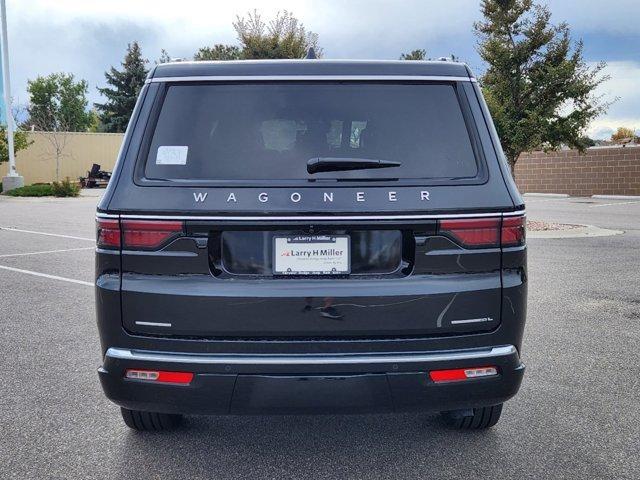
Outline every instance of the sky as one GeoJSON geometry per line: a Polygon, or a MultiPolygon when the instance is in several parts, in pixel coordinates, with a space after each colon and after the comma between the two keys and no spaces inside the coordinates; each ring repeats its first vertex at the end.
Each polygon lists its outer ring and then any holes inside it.
{"type": "MultiPolygon", "coordinates": [[[[455,54],[479,75],[486,68],[476,51],[477,40],[473,33],[473,22],[480,19],[479,0],[285,0],[271,1],[129,0],[7,0],[7,9],[11,79],[14,104],[25,106],[28,102],[27,80],[54,72],[70,72],[89,82],[89,102],[101,101],[96,86],[104,86],[104,73],[111,65],[119,67],[128,43],[135,40],[140,42],[144,56],[153,64],[164,47],[172,57],[191,58],[200,47],[220,43],[237,43],[232,23],[236,17],[257,8],[267,19],[280,10],[289,10],[301,20],[307,29],[317,33],[326,58],[397,59],[401,53],[422,47],[433,58],[455,54]]],[[[612,77],[597,91],[607,100],[616,100],[607,113],[593,122],[588,132],[594,138],[607,139],[618,126],[625,126],[640,132],[640,43],[639,0],[548,0],[553,23],[566,22],[570,25],[573,39],[583,39],[585,60],[590,63],[607,62],[605,73],[612,77]]]]}

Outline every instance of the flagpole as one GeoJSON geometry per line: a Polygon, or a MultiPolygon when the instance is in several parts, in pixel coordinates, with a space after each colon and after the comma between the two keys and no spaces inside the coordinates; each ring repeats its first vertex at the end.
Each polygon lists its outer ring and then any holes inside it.
{"type": "Polygon", "coordinates": [[[6,126],[9,163],[9,168],[7,176],[3,178],[3,190],[6,191],[23,185],[23,178],[18,175],[15,164],[14,145],[14,124],[11,109],[11,95],[9,66],[8,43],[6,9],[6,0],[0,0],[0,10],[2,26],[2,35],[1,39],[2,55],[3,86],[6,126]]]}

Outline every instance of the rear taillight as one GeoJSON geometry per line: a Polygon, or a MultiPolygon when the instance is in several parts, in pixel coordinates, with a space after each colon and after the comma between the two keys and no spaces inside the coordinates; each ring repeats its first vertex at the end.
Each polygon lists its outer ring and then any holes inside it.
{"type": "Polygon", "coordinates": [[[441,220],[439,226],[439,233],[446,235],[452,238],[462,245],[469,247],[496,247],[499,245],[500,231],[500,218],[491,218],[483,219],[461,219],[441,220]]]}
{"type": "Polygon", "coordinates": [[[139,249],[150,250],[159,248],[170,240],[183,234],[184,228],[183,222],[179,221],[158,221],[136,220],[122,220],[122,247],[125,249],[139,249]]]}
{"type": "Polygon", "coordinates": [[[121,233],[118,219],[96,218],[96,232],[97,238],[96,240],[98,248],[113,249],[119,249],[121,245],[121,233]]]}
{"type": "Polygon", "coordinates": [[[526,216],[516,216],[514,217],[507,217],[503,218],[501,234],[501,243],[502,247],[508,247],[524,245],[526,240],[526,216]]]}
{"type": "Polygon", "coordinates": [[[190,372],[162,371],[153,370],[127,369],[125,373],[125,377],[132,380],[139,380],[160,383],[170,383],[187,385],[192,381],[194,374],[190,372]]]}
{"type": "Polygon", "coordinates": [[[503,247],[510,247],[524,245],[525,241],[525,226],[526,222],[524,216],[513,216],[515,217],[496,218],[445,219],[440,221],[438,230],[439,234],[447,236],[451,238],[464,247],[476,248],[503,247]]]}
{"type": "Polygon", "coordinates": [[[496,376],[498,373],[497,368],[493,366],[486,366],[484,367],[478,367],[455,369],[441,370],[437,370],[429,372],[429,376],[433,382],[438,383],[452,382],[477,378],[496,376]]]}
{"type": "Polygon", "coordinates": [[[110,249],[151,250],[159,248],[167,243],[172,239],[181,236],[184,232],[184,223],[180,221],[158,221],[136,220],[122,220],[107,218],[97,218],[96,222],[97,232],[97,244],[98,248],[110,249]]]}

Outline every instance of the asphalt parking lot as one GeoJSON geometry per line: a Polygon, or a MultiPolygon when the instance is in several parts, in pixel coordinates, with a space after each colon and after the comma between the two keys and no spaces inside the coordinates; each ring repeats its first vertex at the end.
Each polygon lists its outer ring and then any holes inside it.
{"type": "Polygon", "coordinates": [[[95,370],[101,362],[93,305],[93,251],[95,196],[75,199],[15,199],[0,196],[0,405],[0,478],[30,479],[159,478],[167,479],[283,478],[490,478],[640,479],[640,349],[640,201],[579,199],[527,198],[529,219],[588,224],[626,231],[620,235],[599,238],[529,239],[529,311],[523,355],[528,370],[520,393],[506,405],[501,422],[490,431],[468,434],[446,429],[437,415],[288,416],[188,418],[181,430],[163,434],[141,434],[127,430],[116,407],[103,398],[95,370]]]}

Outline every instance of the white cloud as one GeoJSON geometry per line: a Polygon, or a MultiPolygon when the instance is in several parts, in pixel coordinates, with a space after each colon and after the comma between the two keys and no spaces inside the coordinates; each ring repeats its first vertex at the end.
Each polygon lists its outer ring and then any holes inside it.
{"type": "MultiPolygon", "coordinates": [[[[611,0],[607,2],[600,0],[549,0],[549,5],[552,15],[552,22],[567,21],[573,30],[579,30],[585,32],[605,32],[613,35],[628,34],[638,34],[637,16],[639,4],[638,0],[611,0]]],[[[538,0],[538,3],[547,3],[543,0],[538,0]]]]}
{"type": "Polygon", "coordinates": [[[119,65],[127,44],[134,40],[140,41],[144,55],[151,60],[158,58],[163,47],[171,56],[190,58],[200,47],[217,43],[236,43],[236,36],[232,24],[236,17],[257,8],[267,20],[280,10],[291,10],[310,30],[320,34],[320,42],[327,58],[398,58],[401,53],[416,48],[427,48],[430,55],[439,56],[455,53],[471,59],[475,40],[470,32],[473,21],[479,14],[478,6],[467,0],[449,0],[446,5],[437,1],[407,0],[400,2],[380,0],[325,1],[315,0],[282,0],[272,1],[236,0],[232,2],[192,0],[120,0],[98,1],[76,0],[30,0],[8,0],[9,37],[14,98],[17,103],[25,103],[28,99],[26,91],[27,80],[56,71],[72,72],[90,83],[89,97],[92,102],[99,100],[95,87],[104,84],[103,72],[112,65],[119,65]]]}
{"type": "Polygon", "coordinates": [[[640,62],[622,61],[614,61],[608,63],[603,73],[612,77],[600,86],[595,94],[604,95],[604,99],[611,101],[617,97],[617,101],[611,105],[604,116],[593,121],[588,131],[589,135],[599,139],[606,138],[619,127],[626,127],[636,130],[640,130],[640,90],[637,85],[640,77],[640,62]]]}
{"type": "MultiPolygon", "coordinates": [[[[472,32],[473,22],[480,17],[479,0],[299,0],[260,1],[256,0],[235,0],[231,2],[204,0],[45,0],[7,0],[13,95],[17,103],[27,103],[26,80],[58,71],[72,72],[90,84],[89,98],[91,102],[100,100],[95,86],[104,86],[104,72],[112,65],[119,66],[128,42],[139,40],[145,56],[153,61],[164,47],[173,57],[191,57],[198,48],[215,43],[236,43],[232,23],[236,17],[256,8],[268,19],[279,10],[289,9],[311,30],[318,33],[327,58],[397,58],[401,53],[417,48],[425,48],[430,56],[437,57],[454,53],[469,63],[472,69],[479,73],[485,68],[475,51],[476,39],[472,32]]],[[[567,20],[575,36],[596,35],[586,47],[601,52],[596,56],[610,61],[606,71],[612,78],[598,90],[609,98],[620,97],[605,116],[594,121],[589,130],[592,135],[603,135],[619,126],[640,127],[640,90],[636,86],[640,73],[640,61],[616,61],[636,47],[615,39],[630,35],[640,36],[636,16],[638,0],[612,0],[603,7],[601,0],[549,0],[554,22],[567,20]]]]}

